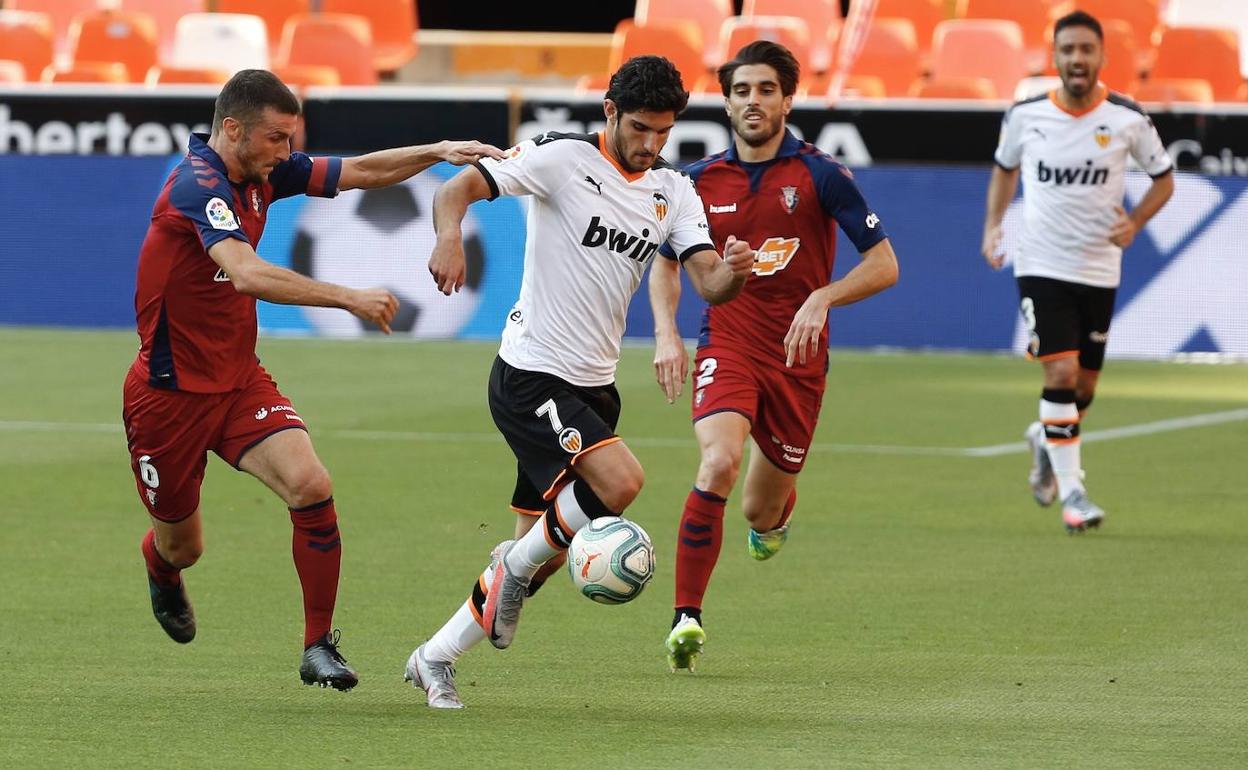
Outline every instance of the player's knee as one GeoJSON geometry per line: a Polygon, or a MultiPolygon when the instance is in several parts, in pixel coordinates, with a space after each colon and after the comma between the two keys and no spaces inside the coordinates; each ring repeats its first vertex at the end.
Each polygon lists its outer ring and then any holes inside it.
{"type": "Polygon", "coordinates": [[[634,462],[621,467],[612,480],[608,488],[599,496],[603,504],[612,511],[623,512],[638,496],[644,483],[644,471],[639,463],[634,462]]]}
{"type": "Polygon", "coordinates": [[[783,504],[778,504],[774,501],[757,498],[752,499],[747,495],[743,501],[743,512],[750,526],[757,530],[771,529],[773,524],[780,519],[783,511],[783,504]]]}
{"type": "Polygon", "coordinates": [[[303,508],[328,499],[333,495],[331,479],[327,471],[322,467],[318,465],[298,474],[291,482],[288,492],[289,498],[286,502],[291,508],[303,508]]]}
{"type": "Polygon", "coordinates": [[[730,490],[735,486],[741,462],[741,453],[740,448],[734,451],[730,448],[710,447],[703,454],[699,468],[698,481],[699,488],[709,491],[714,491],[723,489],[730,490]]]}
{"type": "Polygon", "coordinates": [[[194,565],[202,555],[204,549],[202,539],[194,536],[182,537],[168,534],[162,537],[158,537],[157,549],[163,559],[173,566],[179,569],[185,569],[194,565]]]}

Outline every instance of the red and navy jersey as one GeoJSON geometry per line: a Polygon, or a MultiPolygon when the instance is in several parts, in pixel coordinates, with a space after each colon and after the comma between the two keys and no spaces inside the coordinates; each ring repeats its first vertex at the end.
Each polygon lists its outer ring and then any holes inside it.
{"type": "MultiPolygon", "coordinates": [[[[714,244],[722,252],[727,235],[746,241],[758,251],[755,266],[741,293],[730,302],[706,308],[698,347],[714,344],[734,346],[761,364],[784,367],[786,357],[783,342],[795,314],[812,292],[830,282],[835,257],[837,224],[861,254],[887,237],[878,216],[868,208],[848,169],[810,143],[803,142],[787,131],[775,159],[762,162],[741,162],[733,145],[725,152],[710,156],[686,168],[702,199],[714,244]]],[[[791,373],[797,376],[821,376],[826,370],[827,330],[825,326],[818,356],[804,366],[795,361],[791,373]]]]}
{"type": "Polygon", "coordinates": [[[297,152],[275,167],[265,183],[231,183],[223,159],[207,145],[207,135],[193,134],[186,157],[171,172],[156,203],[138,261],[135,301],[137,328],[142,344],[131,370],[153,387],[203,393],[225,392],[244,386],[257,370],[255,350],[257,331],[256,299],[236,292],[227,275],[208,255],[208,248],[228,238],[236,238],[258,248],[271,202],[298,194],[335,197],[342,163],[339,158],[313,158],[297,152]]]}

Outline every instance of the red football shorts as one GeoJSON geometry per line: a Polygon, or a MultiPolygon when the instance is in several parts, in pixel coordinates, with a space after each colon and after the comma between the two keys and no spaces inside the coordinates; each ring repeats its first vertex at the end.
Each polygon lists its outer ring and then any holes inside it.
{"type": "Polygon", "coordinates": [[[152,388],[132,371],[127,375],[123,390],[123,417],[136,485],[140,497],[153,517],[171,523],[185,519],[198,509],[200,490],[210,449],[236,469],[245,452],[270,435],[291,428],[307,430],[303,421],[266,371],[257,365],[256,375],[247,386],[230,392],[205,394],[152,388]]]}
{"type": "Polygon", "coordinates": [[[697,350],[693,375],[692,413],[694,422],[718,412],[731,411],[744,415],[751,422],[751,434],[766,458],[783,471],[797,474],[806,458],[816,426],[825,388],[826,378],[796,378],[781,368],[759,363],[738,352],[722,346],[711,345],[697,350]]]}

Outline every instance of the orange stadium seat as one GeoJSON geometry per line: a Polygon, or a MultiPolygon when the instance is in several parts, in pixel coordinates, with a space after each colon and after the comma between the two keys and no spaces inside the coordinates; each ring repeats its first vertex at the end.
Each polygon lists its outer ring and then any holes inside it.
{"type": "Polygon", "coordinates": [[[811,61],[811,42],[810,31],[802,18],[787,16],[756,16],[752,17],[732,17],[723,22],[720,33],[720,47],[726,60],[734,56],[739,49],[752,42],[759,40],[769,40],[787,47],[798,61],[803,74],[814,71],[811,61]]]}
{"type": "Polygon", "coordinates": [[[412,0],[321,0],[320,11],[327,13],[352,14],[363,16],[369,19],[373,35],[374,69],[384,72],[393,72],[411,60],[417,53],[416,34],[418,21],[416,3],[412,0]]]}
{"type": "Polygon", "coordinates": [[[26,79],[26,73],[25,68],[21,62],[15,60],[5,59],[0,59],[0,84],[13,84],[24,83],[26,79]]]}
{"type": "Polygon", "coordinates": [[[293,88],[302,88],[312,86],[339,86],[342,82],[337,69],[328,66],[318,65],[292,65],[281,67],[276,67],[273,71],[283,83],[293,88]]]}
{"type": "Polygon", "coordinates": [[[831,68],[837,39],[842,22],[839,0],[744,0],[741,17],[762,16],[791,16],[803,19],[807,25],[812,45],[811,64],[815,72],[824,72],[831,68]]]}
{"type": "Polygon", "coordinates": [[[878,77],[870,75],[849,75],[843,79],[839,93],[833,93],[830,89],[827,95],[830,101],[835,101],[841,99],[864,99],[887,98],[888,94],[884,81],[878,77]]]}
{"type": "Polygon", "coordinates": [[[280,66],[301,65],[320,65],[337,69],[343,85],[374,85],[379,81],[373,65],[371,26],[365,17],[347,14],[306,14],[292,17],[286,21],[277,59],[280,66]]]}
{"type": "Polygon", "coordinates": [[[904,18],[910,20],[914,27],[916,40],[922,68],[926,71],[930,55],[934,30],[937,24],[947,18],[944,0],[878,0],[874,16],[875,19],[890,18],[904,18]]]}
{"type": "Polygon", "coordinates": [[[223,69],[197,68],[184,68],[164,66],[154,66],[148,70],[145,81],[147,86],[152,87],[159,85],[184,84],[203,84],[220,85],[226,83],[231,76],[230,71],[223,69]]]}
{"type": "Polygon", "coordinates": [[[51,65],[44,69],[41,80],[46,83],[103,83],[124,84],[128,83],[128,71],[125,65],[119,62],[97,62],[86,61],[74,63],[71,67],[62,68],[51,65]]]}
{"type": "Polygon", "coordinates": [[[131,82],[142,82],[149,68],[156,64],[158,35],[155,21],[144,13],[115,10],[99,10],[82,13],[71,23],[70,40],[71,57],[74,62],[119,62],[125,65],[131,82]]]}
{"type": "Polygon", "coordinates": [[[99,6],[99,0],[4,0],[4,7],[11,10],[24,10],[48,14],[52,23],[54,45],[57,51],[63,52],[68,50],[69,29],[74,17],[83,12],[96,10],[99,6]]]}
{"type": "Polygon", "coordinates": [[[691,89],[706,72],[702,59],[703,46],[700,26],[689,20],[668,20],[656,21],[644,26],[637,26],[633,20],[625,19],[618,23],[614,32],[606,72],[583,77],[578,84],[578,89],[584,91],[605,91],[609,82],[609,77],[627,60],[639,55],[656,54],[665,56],[674,64],[680,73],[687,89],[691,89]]]}
{"type": "Polygon", "coordinates": [[[1137,88],[1134,96],[1139,102],[1168,104],[1178,102],[1211,103],[1215,101],[1213,88],[1207,80],[1196,78],[1150,78],[1137,88]]]}
{"type": "Polygon", "coordinates": [[[1160,34],[1161,24],[1159,0],[1076,0],[1077,7],[1098,19],[1104,26],[1108,20],[1118,19],[1130,23],[1133,34],[1137,70],[1144,71],[1151,65],[1157,38],[1160,34]]]}
{"type": "Polygon", "coordinates": [[[1021,30],[1015,21],[980,19],[951,19],[938,24],[934,33],[931,69],[932,80],[942,80],[961,77],[987,77],[994,83],[998,98],[1007,99],[1012,95],[1017,82],[1027,74],[1021,30]]]}
{"type": "Polygon", "coordinates": [[[989,100],[998,98],[997,87],[992,80],[985,77],[964,76],[966,77],[935,78],[917,83],[912,92],[913,96],[920,98],[970,99],[989,100]]]}
{"type": "Polygon", "coordinates": [[[851,75],[874,76],[882,82],[888,96],[906,96],[921,73],[919,52],[914,25],[906,18],[875,18],[870,23],[860,52],[848,71],[851,75]]]}
{"type": "Polygon", "coordinates": [[[994,19],[1014,21],[1020,26],[1028,71],[1035,74],[1043,71],[1051,54],[1048,36],[1056,19],[1073,9],[1073,4],[1068,2],[1053,3],[1049,0],[961,0],[960,17],[967,19],[994,19]]]}
{"type": "Polygon", "coordinates": [[[35,78],[53,61],[54,49],[54,33],[51,17],[44,13],[10,10],[0,10],[0,56],[7,60],[13,60],[21,64],[28,77],[35,78]]]}
{"type": "Polygon", "coordinates": [[[121,10],[147,13],[157,24],[159,59],[166,60],[172,52],[177,21],[185,14],[205,12],[206,8],[206,0],[120,0],[121,10]]]}
{"type": "Polygon", "coordinates": [[[246,14],[259,16],[264,20],[269,38],[269,49],[276,52],[280,43],[286,21],[293,16],[312,13],[312,0],[215,0],[214,10],[219,13],[246,14]]]}
{"type": "Polygon", "coordinates": [[[1234,29],[1207,27],[1174,27],[1164,31],[1157,49],[1157,55],[1149,78],[1201,78],[1207,80],[1212,88],[1214,99],[1218,101],[1238,100],[1243,80],[1240,74],[1240,64],[1238,35],[1234,29]]]}
{"type": "Polygon", "coordinates": [[[721,28],[724,21],[734,15],[733,0],[635,0],[634,21],[638,26],[645,26],[657,20],[686,19],[696,22],[702,30],[702,38],[706,47],[704,51],[704,64],[707,69],[716,69],[725,59],[719,46],[721,28]]]}

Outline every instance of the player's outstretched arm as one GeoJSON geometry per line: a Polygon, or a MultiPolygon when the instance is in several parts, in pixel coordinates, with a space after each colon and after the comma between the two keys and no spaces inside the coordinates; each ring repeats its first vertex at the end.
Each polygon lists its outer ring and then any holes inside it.
{"type": "Polygon", "coordinates": [[[981,249],[981,254],[994,270],[1000,269],[1004,262],[1004,255],[1001,249],[1001,227],[1003,218],[1010,203],[1014,197],[1019,176],[1019,169],[1007,170],[999,165],[994,165],[987,196],[986,212],[981,249]]]}
{"type": "Polygon", "coordinates": [[[273,265],[260,258],[249,244],[236,238],[227,238],[212,245],[208,250],[209,255],[225,272],[237,292],[273,303],[309,306],[335,307],[347,310],[361,319],[377,326],[388,335],[391,331],[389,325],[398,307],[398,301],[389,291],[377,288],[359,290],[315,280],[290,270],[273,265]]]}
{"type": "Polygon", "coordinates": [[[461,289],[466,279],[466,269],[462,238],[462,221],[471,203],[491,197],[491,189],[482,172],[475,167],[465,169],[442,185],[434,196],[433,215],[436,242],[428,264],[428,269],[440,291],[447,296],[461,289]]]}
{"type": "Polygon", "coordinates": [[[795,360],[803,364],[815,357],[831,308],[851,304],[876,294],[895,284],[899,275],[897,259],[889,240],[886,238],[863,253],[861,262],[842,278],[812,292],[795,315],[784,340],[786,355],[786,366],[792,366],[795,360]]]}
{"type": "Polygon", "coordinates": [[[690,255],[683,263],[698,294],[710,304],[720,304],[733,298],[740,292],[752,270],[757,253],[744,241],[739,241],[730,234],[726,239],[723,258],[713,250],[705,249],[690,255]]]}
{"type": "Polygon", "coordinates": [[[688,355],[676,323],[676,313],[681,292],[679,264],[676,260],[661,257],[654,260],[649,272],[648,287],[655,327],[656,348],[654,362],[656,379],[668,402],[673,403],[681,394],[688,372],[688,355]]]}
{"type": "Polygon", "coordinates": [[[441,161],[462,165],[476,161],[484,157],[501,158],[504,153],[496,147],[476,141],[455,141],[446,140],[433,144],[390,149],[343,159],[338,189],[367,189],[387,186],[401,182],[441,161]]]}

